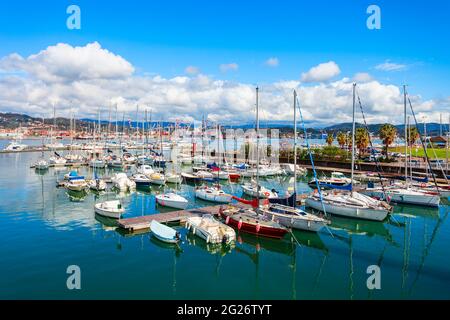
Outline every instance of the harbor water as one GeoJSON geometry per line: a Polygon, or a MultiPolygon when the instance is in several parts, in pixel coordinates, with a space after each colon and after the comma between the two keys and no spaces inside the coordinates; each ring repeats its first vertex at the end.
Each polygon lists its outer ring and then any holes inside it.
{"type": "MultiPolygon", "coordinates": [[[[65,188],[56,188],[56,183],[70,170],[51,168],[45,172],[37,172],[29,166],[39,158],[39,153],[0,154],[0,258],[0,299],[282,299],[450,299],[450,228],[448,199],[444,199],[439,209],[410,206],[395,206],[393,216],[381,223],[333,217],[330,230],[323,230],[317,234],[295,231],[281,240],[271,240],[239,233],[237,243],[227,249],[208,245],[201,239],[188,234],[179,226],[183,241],[178,248],[164,245],[151,237],[150,233],[128,234],[116,229],[115,221],[95,216],[93,208],[97,201],[120,198],[126,209],[125,218],[167,211],[156,205],[154,195],[173,188],[190,201],[189,208],[212,205],[194,198],[194,186],[184,184],[170,187],[154,187],[129,194],[104,193],[70,194],[65,188]],[[67,268],[72,265],[79,266],[81,271],[81,290],[69,290],[67,286],[67,268]],[[368,266],[379,265],[381,273],[381,290],[369,290],[367,286],[368,266]]],[[[262,179],[263,186],[280,190],[288,190],[290,177],[262,179]]],[[[240,185],[226,182],[222,185],[225,191],[241,197],[242,191],[240,185]]],[[[311,192],[306,177],[297,182],[299,193],[311,192]]],[[[89,177],[93,174],[88,167],[79,168],[79,173],[89,177]]],[[[111,175],[107,170],[102,175],[111,175]]]]}

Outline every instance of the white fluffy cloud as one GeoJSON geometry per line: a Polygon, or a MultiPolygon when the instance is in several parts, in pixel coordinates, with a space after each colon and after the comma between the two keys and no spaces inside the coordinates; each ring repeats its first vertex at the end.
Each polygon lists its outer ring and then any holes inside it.
{"type": "Polygon", "coordinates": [[[329,80],[334,77],[340,74],[340,69],[338,65],[333,61],[328,61],[330,62],[320,64],[316,66],[311,68],[308,72],[302,74],[301,79],[304,82],[321,82],[329,80]]]}
{"type": "MultiPolygon", "coordinates": [[[[110,104],[117,104],[121,119],[123,112],[127,118],[134,118],[137,104],[142,112],[145,108],[153,111],[153,119],[176,120],[200,120],[203,115],[215,121],[241,123],[254,120],[255,102],[254,85],[215,79],[199,73],[169,78],[158,76],[141,76],[133,73],[134,67],[124,59],[101,48],[99,44],[94,43],[81,47],[74,47],[64,44],[50,47],[35,55],[25,58],[15,54],[1,59],[0,67],[3,71],[0,75],[0,111],[22,112],[37,116],[49,116],[52,112],[52,102],[57,102],[57,112],[59,116],[69,116],[72,109],[76,111],[76,117],[95,117],[99,106],[105,118],[110,104]]],[[[270,83],[260,87],[261,120],[281,120],[292,121],[292,90],[297,89],[305,120],[318,125],[324,125],[351,121],[352,91],[352,79],[344,78],[339,80],[304,86],[297,80],[288,80],[270,83]]],[[[397,86],[384,84],[360,74],[358,78],[366,78],[357,87],[368,121],[373,123],[384,122],[402,122],[403,100],[401,89],[397,86]]],[[[424,100],[419,96],[410,96],[417,114],[429,114],[447,110],[450,103],[450,98],[440,101],[424,100]]],[[[334,72],[317,72],[321,79],[329,78],[331,73],[337,76],[339,68],[334,68],[334,72]]]]}
{"type": "Polygon", "coordinates": [[[133,74],[134,70],[133,66],[127,61],[121,57],[112,53],[105,49],[101,48],[99,43],[95,42],[82,47],[73,47],[67,44],[60,43],[55,46],[51,46],[37,54],[24,58],[17,54],[12,54],[0,60],[0,69],[7,71],[22,71],[32,76],[37,79],[47,82],[73,81],[99,79],[116,79],[129,77],[133,74]]]}
{"type": "Polygon", "coordinates": [[[279,64],[279,59],[275,57],[272,57],[270,58],[265,61],[265,65],[271,67],[277,67],[279,64]]]}
{"type": "Polygon", "coordinates": [[[356,73],[353,78],[354,81],[358,83],[363,82],[368,82],[373,80],[372,76],[370,74],[366,73],[356,73]]]}

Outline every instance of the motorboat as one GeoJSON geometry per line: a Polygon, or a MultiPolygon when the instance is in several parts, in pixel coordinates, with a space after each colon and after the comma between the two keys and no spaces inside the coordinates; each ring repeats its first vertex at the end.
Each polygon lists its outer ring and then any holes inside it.
{"type": "Polygon", "coordinates": [[[191,173],[183,172],[182,171],[181,176],[186,182],[193,182],[195,183],[201,181],[201,180],[195,173],[191,173]]]}
{"type": "Polygon", "coordinates": [[[219,203],[230,203],[232,200],[232,195],[226,193],[218,186],[211,187],[207,186],[202,186],[195,189],[195,196],[200,199],[207,201],[219,203]]]}
{"type": "Polygon", "coordinates": [[[148,177],[149,177],[156,172],[155,171],[150,165],[142,165],[138,167],[137,172],[137,173],[142,174],[148,177]]]}
{"type": "Polygon", "coordinates": [[[222,244],[226,245],[236,241],[236,233],[233,228],[224,224],[217,220],[210,214],[207,214],[200,217],[189,217],[186,223],[186,228],[194,234],[198,236],[206,241],[206,243],[217,244],[222,244]]]}
{"type": "Polygon", "coordinates": [[[28,146],[24,144],[22,144],[14,141],[10,143],[4,148],[4,151],[17,152],[25,150],[28,146]]]}
{"type": "Polygon", "coordinates": [[[37,161],[34,166],[36,170],[47,170],[49,168],[49,164],[45,159],[41,159],[37,161]]]}
{"type": "Polygon", "coordinates": [[[85,176],[80,176],[76,175],[78,176],[73,176],[69,178],[68,182],[66,184],[66,188],[71,191],[74,191],[78,192],[85,191],[88,187],[88,185],[84,177],[85,176]]]}
{"type": "Polygon", "coordinates": [[[151,184],[151,180],[146,175],[138,173],[138,174],[133,175],[131,179],[132,180],[135,182],[137,187],[149,187],[151,184]]]}
{"type": "MultiPolygon", "coordinates": [[[[255,198],[258,197],[258,190],[256,183],[252,182],[250,183],[246,183],[242,185],[243,192],[247,195],[255,198]]],[[[278,197],[278,193],[274,190],[270,190],[262,186],[259,186],[259,198],[265,198],[267,199],[272,198],[276,198],[278,197]]]]}
{"type": "Polygon", "coordinates": [[[154,237],[163,242],[171,244],[175,244],[179,242],[181,238],[179,233],[174,229],[170,227],[156,221],[157,220],[152,220],[151,224],[150,225],[150,229],[154,237]]]}
{"type": "Polygon", "coordinates": [[[348,186],[352,183],[352,179],[346,177],[343,173],[339,172],[332,172],[330,177],[326,177],[319,179],[312,179],[308,184],[314,188],[317,184],[317,180],[318,182],[322,188],[331,188],[334,186],[348,186]]]}
{"type": "Polygon", "coordinates": [[[183,179],[181,175],[174,173],[167,173],[166,175],[165,173],[166,181],[167,183],[178,184],[182,183],[182,181],[183,179]]]}
{"type": "Polygon", "coordinates": [[[49,164],[55,166],[65,166],[67,162],[68,161],[64,158],[60,156],[56,156],[56,155],[49,158],[49,164]]]}
{"type": "Polygon", "coordinates": [[[161,173],[157,173],[155,172],[148,177],[150,181],[150,183],[157,185],[165,185],[166,181],[165,175],[161,173]]]}
{"type": "Polygon", "coordinates": [[[189,205],[188,200],[181,196],[175,193],[168,193],[164,194],[160,194],[155,196],[157,203],[162,206],[184,210],[189,205]]]}
{"type": "Polygon", "coordinates": [[[102,216],[103,216],[116,219],[120,219],[125,210],[122,205],[122,203],[118,200],[110,200],[112,201],[108,201],[100,203],[95,204],[94,208],[95,212],[96,213],[102,216]]]}
{"type": "Polygon", "coordinates": [[[121,168],[123,167],[123,163],[121,159],[120,158],[116,156],[112,156],[108,161],[108,166],[114,168],[121,168]]]}
{"type": "Polygon", "coordinates": [[[433,207],[438,207],[440,203],[440,194],[436,190],[424,191],[410,187],[405,188],[395,187],[384,187],[384,191],[382,187],[375,187],[371,188],[367,188],[360,192],[366,195],[374,198],[396,203],[408,204],[433,207]]]}
{"type": "Polygon", "coordinates": [[[241,232],[253,234],[259,236],[280,239],[284,237],[288,232],[288,230],[277,222],[270,219],[263,215],[258,213],[253,208],[244,208],[232,206],[228,206],[228,208],[221,208],[219,212],[222,218],[225,219],[225,224],[237,229],[241,232]]]}
{"type": "Polygon", "coordinates": [[[111,177],[111,181],[113,185],[113,187],[117,189],[122,192],[131,191],[136,189],[136,183],[128,178],[128,176],[124,173],[116,173],[111,177]]]}
{"type": "Polygon", "coordinates": [[[107,185],[105,181],[104,180],[99,178],[94,178],[96,179],[89,180],[88,183],[89,189],[96,191],[104,191],[107,189],[107,185]]]}

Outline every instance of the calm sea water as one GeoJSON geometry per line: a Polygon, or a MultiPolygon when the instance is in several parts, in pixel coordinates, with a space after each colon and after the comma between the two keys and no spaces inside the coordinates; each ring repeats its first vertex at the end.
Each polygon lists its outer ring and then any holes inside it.
{"type": "MultiPolygon", "coordinates": [[[[91,193],[82,198],[55,187],[56,182],[68,171],[51,169],[41,175],[28,167],[41,155],[37,153],[0,154],[0,258],[0,299],[41,299],[45,298],[74,299],[271,299],[450,299],[450,224],[448,220],[448,204],[437,209],[403,206],[396,206],[394,215],[383,223],[359,221],[332,217],[331,235],[326,231],[316,234],[294,232],[295,238],[287,237],[281,241],[264,239],[242,234],[235,246],[226,251],[208,246],[201,239],[187,235],[185,230],[180,229],[184,240],[179,249],[168,247],[152,239],[149,234],[127,235],[116,230],[113,221],[96,217],[93,208],[96,201],[121,197],[126,207],[125,217],[130,217],[161,212],[155,204],[154,194],[164,191],[164,187],[138,191],[129,195],[106,194],[99,196],[91,193]],[[81,291],[69,291],[66,286],[68,265],[78,265],[81,269],[81,291]],[[381,269],[381,290],[369,291],[366,285],[368,265],[379,265],[381,269]]],[[[211,205],[194,199],[192,186],[182,185],[178,191],[191,201],[190,207],[211,205]]],[[[266,186],[282,190],[288,187],[289,179],[274,178],[263,182],[266,186]]],[[[225,184],[225,190],[241,196],[242,192],[238,184],[225,184]]],[[[299,190],[306,192],[310,191],[305,180],[298,183],[299,190]]],[[[89,176],[88,168],[79,171],[89,176]]]]}

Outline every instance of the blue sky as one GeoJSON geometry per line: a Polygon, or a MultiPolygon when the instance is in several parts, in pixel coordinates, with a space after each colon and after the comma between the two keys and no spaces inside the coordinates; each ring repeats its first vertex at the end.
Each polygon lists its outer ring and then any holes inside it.
{"type": "Polygon", "coordinates": [[[409,83],[411,92],[419,94],[425,99],[444,99],[450,95],[450,46],[449,42],[450,18],[450,2],[445,0],[411,1],[398,0],[392,1],[371,0],[339,1],[320,0],[314,1],[241,1],[232,0],[164,1],[145,1],[61,0],[32,2],[19,0],[0,3],[0,57],[16,52],[25,57],[60,42],[82,46],[95,41],[99,42],[103,48],[123,57],[135,67],[137,74],[158,74],[164,77],[172,77],[183,74],[186,67],[190,65],[198,67],[202,73],[217,79],[229,80],[251,84],[271,83],[284,80],[300,80],[301,74],[319,63],[335,61],[341,69],[340,77],[350,77],[359,72],[366,72],[380,82],[397,85],[409,83]],[[66,9],[69,4],[79,5],[82,13],[82,30],[68,30],[65,25],[67,16],[66,9]],[[371,3],[381,7],[382,30],[368,30],[366,26],[366,9],[371,3]],[[375,66],[388,62],[406,66],[400,71],[378,71],[375,66]],[[238,71],[223,73],[219,69],[219,64],[234,63],[239,65],[238,71]],[[279,67],[269,68],[264,63],[270,56],[279,59],[279,67]]]}

